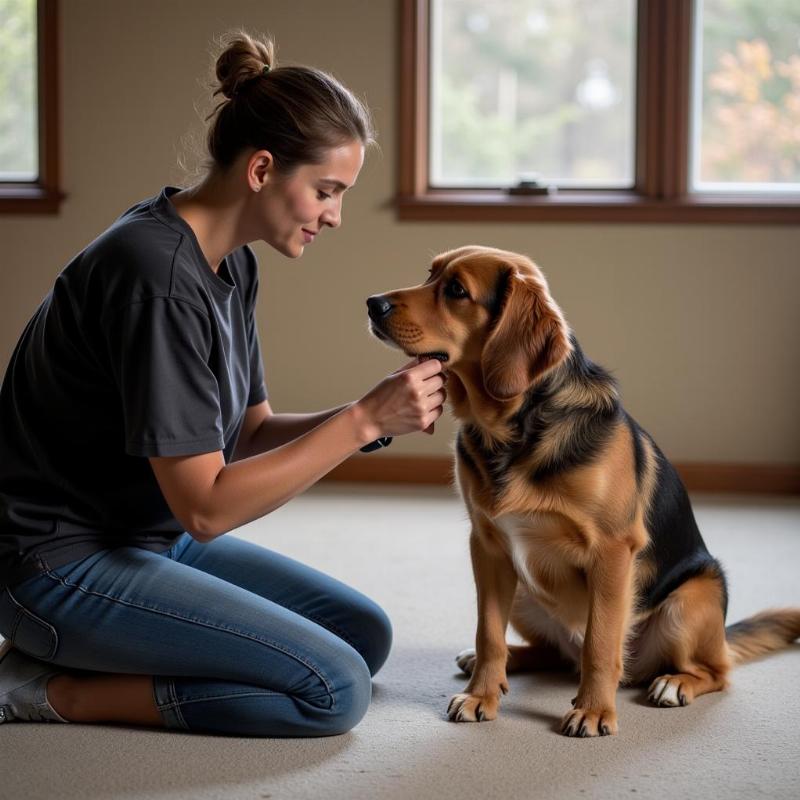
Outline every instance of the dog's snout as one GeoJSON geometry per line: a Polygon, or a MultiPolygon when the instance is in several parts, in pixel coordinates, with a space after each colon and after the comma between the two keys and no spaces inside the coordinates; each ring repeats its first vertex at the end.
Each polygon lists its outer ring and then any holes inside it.
{"type": "Polygon", "coordinates": [[[368,314],[371,319],[377,321],[387,316],[394,306],[385,296],[379,295],[375,295],[367,298],[368,314]]]}

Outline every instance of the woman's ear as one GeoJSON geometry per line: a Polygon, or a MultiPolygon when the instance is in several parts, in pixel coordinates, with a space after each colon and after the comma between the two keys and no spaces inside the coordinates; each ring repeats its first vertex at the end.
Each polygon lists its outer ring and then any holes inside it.
{"type": "Polygon", "coordinates": [[[498,320],[483,348],[481,363],[485,390],[496,400],[508,400],[520,395],[549,371],[563,362],[572,352],[568,328],[560,310],[550,296],[545,280],[512,271],[507,283],[505,295],[498,320]]]}
{"type": "Polygon", "coordinates": [[[248,184],[251,190],[256,192],[260,191],[263,186],[270,178],[275,171],[274,160],[270,152],[266,150],[257,150],[249,157],[247,165],[247,176],[248,184]]]}

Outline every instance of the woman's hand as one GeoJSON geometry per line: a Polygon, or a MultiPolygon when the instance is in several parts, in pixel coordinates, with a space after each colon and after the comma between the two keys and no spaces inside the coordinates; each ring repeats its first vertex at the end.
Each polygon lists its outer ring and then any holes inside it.
{"type": "Polygon", "coordinates": [[[433,424],[442,414],[446,393],[444,386],[446,377],[442,371],[442,364],[434,358],[420,363],[413,361],[386,377],[365,396],[352,405],[358,416],[365,442],[388,436],[396,436],[419,431],[433,432],[433,424]]]}

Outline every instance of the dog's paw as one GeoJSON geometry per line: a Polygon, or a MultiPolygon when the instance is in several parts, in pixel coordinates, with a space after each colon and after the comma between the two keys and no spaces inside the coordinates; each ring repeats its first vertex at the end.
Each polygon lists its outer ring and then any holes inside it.
{"type": "Polygon", "coordinates": [[[570,711],[563,717],[560,731],[563,735],[573,737],[591,737],[618,734],[617,715],[613,709],[602,709],[598,710],[576,707],[570,711]]]}
{"type": "Polygon", "coordinates": [[[476,652],[474,648],[469,648],[460,652],[455,659],[458,666],[466,675],[472,675],[476,661],[476,652]]]}
{"type": "Polygon", "coordinates": [[[664,675],[653,680],[648,690],[648,700],[655,705],[661,707],[670,707],[685,706],[691,703],[694,698],[692,687],[688,683],[684,683],[679,676],[664,675]]]}
{"type": "Polygon", "coordinates": [[[480,722],[493,720],[497,717],[499,702],[498,697],[484,696],[463,693],[454,695],[451,699],[447,710],[447,714],[450,721],[459,722],[480,722]]]}

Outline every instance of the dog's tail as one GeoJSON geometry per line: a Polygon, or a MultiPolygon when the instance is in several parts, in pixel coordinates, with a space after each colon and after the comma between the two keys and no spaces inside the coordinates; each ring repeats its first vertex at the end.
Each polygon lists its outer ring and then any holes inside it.
{"type": "Polygon", "coordinates": [[[769,609],[725,628],[726,637],[733,665],[745,663],[767,653],[784,648],[800,637],[800,608],[785,608],[781,609],[769,609]]]}

